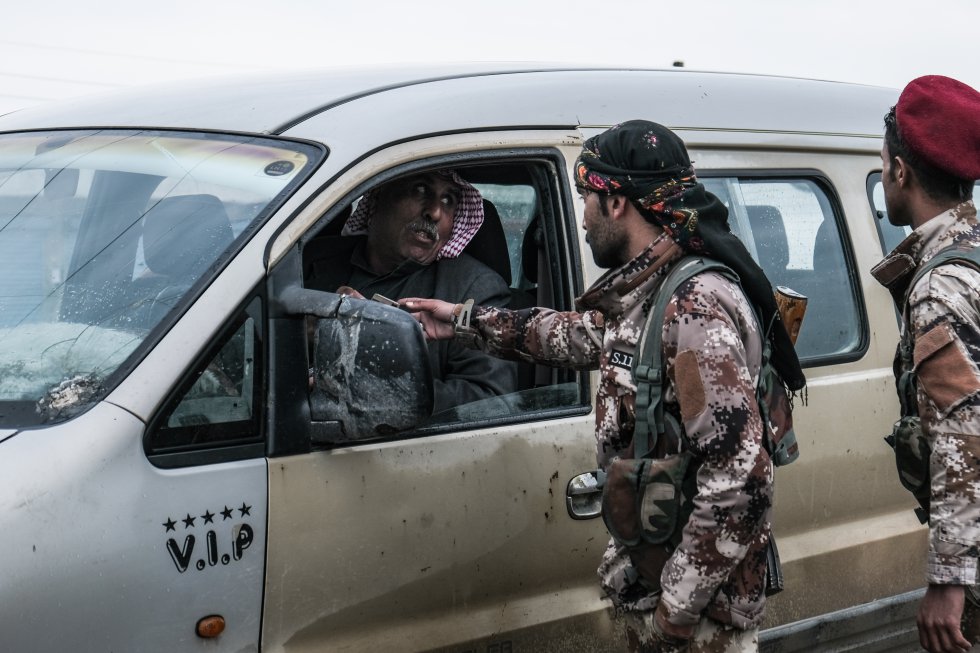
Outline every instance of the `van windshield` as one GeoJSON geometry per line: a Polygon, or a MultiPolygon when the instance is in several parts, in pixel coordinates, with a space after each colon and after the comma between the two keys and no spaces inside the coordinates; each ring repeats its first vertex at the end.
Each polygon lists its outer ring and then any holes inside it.
{"type": "Polygon", "coordinates": [[[79,413],[106,394],[117,379],[113,376],[194,286],[204,284],[236,242],[242,242],[313,166],[321,152],[307,145],[254,137],[138,130],[89,130],[0,134],[0,426],[13,427],[61,421],[79,413]]]}

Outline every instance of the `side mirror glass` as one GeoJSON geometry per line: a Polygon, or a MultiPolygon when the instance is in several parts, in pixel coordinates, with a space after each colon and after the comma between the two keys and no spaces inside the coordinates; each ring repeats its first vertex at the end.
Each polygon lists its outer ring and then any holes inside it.
{"type": "Polygon", "coordinates": [[[342,432],[331,437],[344,442],[375,438],[416,427],[430,416],[433,408],[433,385],[424,335],[417,322],[407,312],[370,301],[343,298],[337,302],[334,317],[317,319],[313,335],[313,373],[310,402],[313,421],[340,422],[342,432]]]}

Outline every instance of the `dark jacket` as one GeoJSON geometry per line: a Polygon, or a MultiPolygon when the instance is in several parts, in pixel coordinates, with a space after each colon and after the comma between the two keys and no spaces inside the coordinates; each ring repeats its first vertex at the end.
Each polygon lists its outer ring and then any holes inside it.
{"type": "MultiPolygon", "coordinates": [[[[327,249],[328,255],[308,264],[306,287],[333,292],[340,286],[349,285],[368,299],[377,292],[392,299],[407,297],[433,298],[456,303],[473,298],[477,305],[506,306],[510,297],[509,289],[502,278],[491,269],[465,253],[456,258],[439,260],[429,265],[422,265],[409,261],[388,275],[378,276],[368,268],[364,254],[365,236],[336,237],[327,249]]],[[[434,383],[434,413],[465,403],[517,391],[517,365],[465,347],[453,340],[429,342],[429,355],[434,383]]]]}

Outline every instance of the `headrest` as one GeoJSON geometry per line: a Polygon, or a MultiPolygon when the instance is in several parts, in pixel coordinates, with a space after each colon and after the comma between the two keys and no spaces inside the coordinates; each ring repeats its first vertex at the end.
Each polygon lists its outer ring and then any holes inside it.
{"type": "Polygon", "coordinates": [[[233,234],[227,214],[221,201],[213,195],[200,194],[164,198],[151,207],[143,217],[143,249],[144,259],[148,268],[158,274],[171,277],[180,277],[190,283],[197,278],[203,271],[233,239],[233,234]]]}
{"type": "Polygon", "coordinates": [[[523,272],[526,279],[533,284],[538,283],[539,261],[539,254],[544,248],[543,232],[541,226],[541,219],[536,214],[528,224],[523,238],[521,259],[523,272]]]}
{"type": "Polygon", "coordinates": [[[752,230],[752,234],[760,260],[760,265],[769,272],[786,269],[789,261],[789,246],[782,215],[780,211],[774,206],[768,205],[745,205],[746,210],[752,230]]]}
{"type": "Polygon", "coordinates": [[[488,266],[500,275],[508,286],[511,284],[512,278],[509,254],[505,233],[496,207],[488,200],[482,198],[482,209],[484,218],[480,227],[469,242],[463,251],[488,266]]]}

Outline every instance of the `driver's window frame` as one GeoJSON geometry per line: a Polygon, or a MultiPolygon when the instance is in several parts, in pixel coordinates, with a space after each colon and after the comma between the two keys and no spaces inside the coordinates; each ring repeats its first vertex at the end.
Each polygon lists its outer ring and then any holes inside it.
{"type": "MultiPolygon", "coordinates": [[[[545,240],[544,246],[549,266],[554,309],[573,310],[573,299],[583,291],[584,283],[576,236],[577,222],[571,189],[566,175],[567,163],[559,149],[547,147],[531,147],[463,153],[423,158],[389,168],[366,179],[332,205],[300,238],[296,256],[302,262],[304,248],[332,221],[345,218],[350,205],[365,192],[392,179],[423,170],[511,164],[527,167],[534,177],[545,240]]],[[[551,374],[550,388],[562,382],[575,384],[577,399],[573,405],[552,407],[527,413],[427,425],[411,430],[367,440],[358,440],[356,444],[393,440],[412,439],[447,433],[476,430],[493,426],[524,423],[588,414],[592,409],[592,391],[590,373],[559,370],[551,374]]],[[[272,456],[281,447],[272,444],[272,456]]],[[[511,282],[511,288],[518,287],[518,279],[511,282]]],[[[336,446],[353,444],[347,441],[336,446]]]]}

